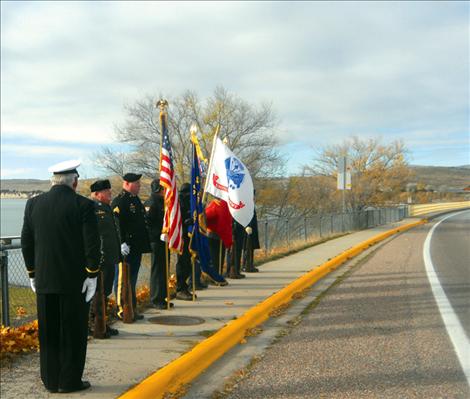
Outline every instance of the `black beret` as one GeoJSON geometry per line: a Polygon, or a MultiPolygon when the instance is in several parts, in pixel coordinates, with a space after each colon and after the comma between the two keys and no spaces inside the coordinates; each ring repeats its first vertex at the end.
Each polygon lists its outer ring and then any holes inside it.
{"type": "Polygon", "coordinates": [[[110,189],[111,187],[110,181],[107,179],[103,180],[98,180],[92,184],[91,183],[90,188],[91,192],[95,192],[100,191],[107,189],[110,189]]]}
{"type": "Polygon", "coordinates": [[[128,173],[127,173],[123,176],[123,180],[127,181],[128,182],[135,182],[139,180],[142,176],[142,174],[128,173]]]}

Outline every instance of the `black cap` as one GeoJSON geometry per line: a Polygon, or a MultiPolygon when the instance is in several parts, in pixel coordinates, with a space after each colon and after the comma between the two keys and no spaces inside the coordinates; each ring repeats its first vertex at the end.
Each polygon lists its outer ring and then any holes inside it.
{"type": "Polygon", "coordinates": [[[160,180],[157,178],[152,181],[150,187],[151,185],[151,191],[153,192],[157,192],[161,191],[162,187],[160,185],[160,180]]]}
{"type": "Polygon", "coordinates": [[[110,189],[111,187],[110,181],[107,179],[103,180],[98,180],[92,184],[91,183],[90,188],[91,192],[95,192],[100,191],[107,189],[110,189]]]}
{"type": "Polygon", "coordinates": [[[127,181],[128,182],[135,182],[139,180],[142,176],[142,174],[128,173],[127,173],[123,176],[123,180],[127,181]]]}

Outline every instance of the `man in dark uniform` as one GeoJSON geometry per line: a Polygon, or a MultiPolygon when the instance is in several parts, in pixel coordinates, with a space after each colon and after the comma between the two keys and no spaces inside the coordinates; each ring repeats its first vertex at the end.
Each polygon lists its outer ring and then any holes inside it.
{"type": "Polygon", "coordinates": [[[183,233],[183,252],[178,255],[176,267],[177,279],[177,289],[176,298],[182,300],[192,300],[192,295],[189,291],[189,287],[187,281],[192,274],[191,254],[189,250],[190,237],[188,235],[188,227],[192,225],[192,220],[190,206],[190,191],[191,187],[189,183],[185,183],[181,185],[179,192],[179,196],[183,233]]]}
{"type": "MultiPolygon", "coordinates": [[[[97,217],[100,238],[101,240],[101,249],[100,270],[102,274],[105,302],[105,309],[107,309],[108,298],[112,291],[116,265],[119,263],[121,256],[120,248],[121,244],[119,229],[119,223],[110,206],[112,193],[111,192],[111,185],[109,180],[98,180],[90,185],[91,196],[95,203],[95,213],[97,217]]],[[[118,330],[106,325],[106,332],[105,337],[118,335],[118,330]]],[[[95,296],[94,301],[97,299],[98,291],[95,296]]],[[[94,315],[92,311],[92,319],[94,315]]]]}
{"type": "MultiPolygon", "coordinates": [[[[158,179],[154,179],[151,184],[151,196],[144,204],[146,211],[146,217],[150,235],[150,243],[152,251],[151,258],[150,287],[150,300],[152,305],[159,309],[167,309],[167,292],[165,242],[161,240],[162,229],[164,216],[164,205],[163,190],[158,179]]],[[[173,307],[173,303],[170,303],[170,307],[173,307]]]]}
{"type": "Polygon", "coordinates": [[[250,273],[253,272],[257,272],[260,270],[254,266],[254,250],[259,249],[260,247],[258,231],[258,224],[257,219],[256,210],[254,210],[254,214],[252,219],[248,225],[245,229],[246,234],[245,239],[243,253],[243,270],[250,273]]]}
{"type": "Polygon", "coordinates": [[[23,256],[30,279],[32,289],[37,293],[37,308],[39,331],[41,378],[45,387],[51,392],[59,392],[64,393],[83,390],[90,387],[90,382],[81,380],[85,363],[87,340],[89,302],[95,293],[97,276],[99,271],[100,245],[97,222],[92,201],[75,193],[79,176],[76,169],[81,163],[77,161],[65,161],[48,169],[55,174],[51,177],[52,188],[48,192],[30,199],[26,203],[21,239],[23,256]]]}
{"type": "Polygon", "coordinates": [[[238,279],[245,278],[244,274],[240,273],[241,265],[241,260],[245,238],[246,232],[244,227],[233,218],[232,230],[233,238],[233,244],[227,256],[227,277],[233,279],[238,279]]]}
{"type": "MultiPolygon", "coordinates": [[[[132,295],[132,303],[134,311],[134,320],[140,320],[144,318],[142,314],[137,314],[136,305],[137,305],[136,294],[136,287],[139,269],[141,264],[142,254],[150,252],[150,244],[145,219],[145,210],[138,194],[140,190],[140,181],[142,174],[128,173],[123,176],[123,190],[112,202],[111,207],[119,220],[119,225],[121,236],[121,252],[130,267],[130,279],[132,295]]],[[[117,293],[117,284],[120,276],[116,276],[114,283],[115,289],[117,293]]],[[[118,317],[122,317],[122,309],[118,309],[118,317]]]]}

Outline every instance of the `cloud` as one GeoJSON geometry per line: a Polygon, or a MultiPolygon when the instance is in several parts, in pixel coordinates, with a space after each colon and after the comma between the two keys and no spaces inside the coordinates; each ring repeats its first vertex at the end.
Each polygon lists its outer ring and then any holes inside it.
{"type": "Polygon", "coordinates": [[[2,2],[2,78],[1,97],[2,135],[92,144],[113,143],[113,125],[123,122],[123,105],[147,94],[175,96],[187,89],[195,90],[201,98],[207,97],[218,84],[252,102],[270,101],[282,121],[277,132],[282,143],[297,142],[304,146],[331,144],[354,134],[368,137],[380,135],[387,139],[401,138],[419,148],[421,137],[417,132],[428,131],[432,135],[420,143],[427,146],[433,138],[451,137],[464,143],[468,136],[469,60],[468,3],[446,2],[182,2],[2,2]]]}
{"type": "Polygon", "coordinates": [[[35,170],[32,168],[12,168],[14,169],[8,168],[1,168],[1,179],[5,179],[12,178],[20,176],[27,175],[31,174],[35,170]]]}

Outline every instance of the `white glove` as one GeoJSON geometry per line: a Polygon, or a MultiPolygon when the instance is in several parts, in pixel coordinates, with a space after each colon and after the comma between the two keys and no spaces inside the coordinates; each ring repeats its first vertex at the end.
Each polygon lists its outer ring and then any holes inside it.
{"type": "Polygon", "coordinates": [[[160,240],[164,242],[168,242],[168,235],[166,234],[161,234],[160,239],[160,240]]]}
{"type": "Polygon", "coordinates": [[[252,228],[249,226],[245,228],[246,233],[249,235],[253,234],[252,233],[252,228]]]}
{"type": "Polygon", "coordinates": [[[30,283],[31,289],[34,291],[32,292],[36,292],[35,278],[30,278],[30,283]]]}
{"type": "Polygon", "coordinates": [[[130,248],[127,243],[125,243],[125,242],[121,244],[121,253],[123,256],[127,256],[130,252],[130,248]]]}
{"type": "Polygon", "coordinates": [[[85,300],[87,302],[89,302],[93,297],[96,291],[97,285],[97,277],[89,278],[90,277],[86,278],[83,284],[82,291],[82,293],[86,293],[85,300]]]}

